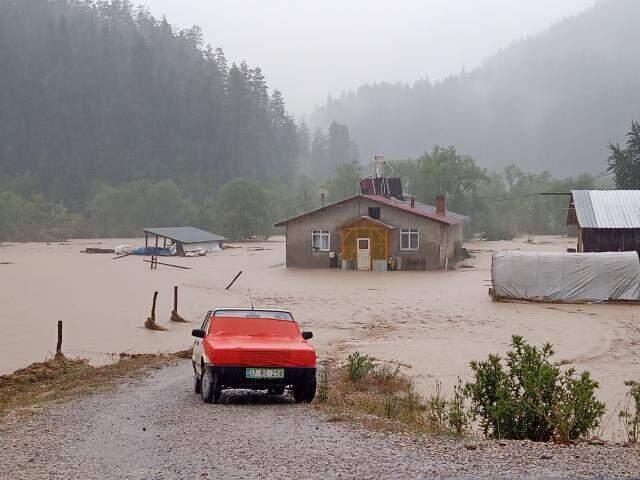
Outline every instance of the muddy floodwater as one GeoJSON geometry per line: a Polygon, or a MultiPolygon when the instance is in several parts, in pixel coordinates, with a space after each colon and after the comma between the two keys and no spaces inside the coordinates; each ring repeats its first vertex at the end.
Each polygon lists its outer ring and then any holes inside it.
{"type": "MultiPolygon", "coordinates": [[[[423,393],[431,393],[438,380],[448,392],[459,378],[469,379],[468,361],[506,350],[512,334],[518,334],[535,343],[552,342],[557,353],[556,360],[579,369],[589,369],[602,386],[597,395],[608,403],[603,436],[621,440],[618,411],[624,400],[624,380],[640,377],[638,358],[640,307],[627,305],[578,305],[495,303],[488,297],[491,251],[501,249],[561,251],[574,244],[574,240],[560,237],[535,237],[533,245],[520,238],[509,242],[471,242],[466,245],[475,256],[447,272],[368,272],[308,269],[285,269],[284,239],[278,238],[268,242],[236,244],[223,251],[198,258],[169,258],[159,260],[191,268],[186,270],[160,265],[155,271],[141,257],[131,256],[115,260],[108,254],[80,254],[85,247],[110,248],[126,240],[77,240],[61,243],[2,244],[0,248],[0,373],[6,373],[49,357],[55,350],[57,320],[64,321],[63,350],[69,355],[88,357],[98,364],[121,352],[162,352],[187,348],[192,344],[191,329],[196,327],[209,309],[221,306],[248,306],[250,289],[256,306],[290,309],[303,328],[314,332],[313,342],[321,358],[342,357],[355,349],[380,359],[401,361],[416,378],[423,393]],[[141,328],[149,314],[154,290],[159,292],[156,321],[170,329],[164,333],[141,328]],[[192,323],[169,323],[174,285],[179,286],[179,314],[192,323]],[[239,271],[243,272],[230,290],[224,289],[239,271]]],[[[132,247],[142,241],[127,239],[132,247]]]]}

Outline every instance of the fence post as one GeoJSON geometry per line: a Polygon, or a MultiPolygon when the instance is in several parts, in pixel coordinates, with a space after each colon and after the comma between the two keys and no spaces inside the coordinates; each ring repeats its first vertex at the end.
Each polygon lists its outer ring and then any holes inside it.
{"type": "Polygon", "coordinates": [[[58,356],[62,355],[62,339],[63,323],[62,321],[58,321],[57,326],[57,339],[56,352],[56,356],[58,356]]]}

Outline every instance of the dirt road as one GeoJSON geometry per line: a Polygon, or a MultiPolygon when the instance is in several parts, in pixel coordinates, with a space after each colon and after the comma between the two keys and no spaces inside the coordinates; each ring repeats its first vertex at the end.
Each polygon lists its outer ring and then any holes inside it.
{"type": "Polygon", "coordinates": [[[0,420],[0,478],[8,480],[33,479],[129,479],[264,478],[293,479],[310,478],[377,479],[462,477],[545,478],[605,477],[616,478],[640,473],[640,449],[617,446],[598,447],[594,446],[562,447],[514,442],[462,441],[444,438],[414,438],[402,435],[386,435],[331,421],[312,406],[292,404],[288,397],[270,398],[263,394],[225,393],[220,405],[205,405],[191,390],[190,364],[186,362],[157,371],[142,379],[120,385],[116,391],[98,394],[47,407],[35,416],[21,420],[13,418],[0,420]]]}

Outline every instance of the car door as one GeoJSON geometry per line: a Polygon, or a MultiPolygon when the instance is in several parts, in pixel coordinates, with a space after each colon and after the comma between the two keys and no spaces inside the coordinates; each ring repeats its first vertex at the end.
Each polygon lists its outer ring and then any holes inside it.
{"type": "MultiPolygon", "coordinates": [[[[203,354],[203,345],[204,339],[196,338],[193,346],[193,350],[192,359],[197,372],[200,373],[201,362],[203,354]]],[[[211,312],[208,312],[202,324],[201,328],[206,332],[208,331],[209,324],[211,316],[211,312]]]]}

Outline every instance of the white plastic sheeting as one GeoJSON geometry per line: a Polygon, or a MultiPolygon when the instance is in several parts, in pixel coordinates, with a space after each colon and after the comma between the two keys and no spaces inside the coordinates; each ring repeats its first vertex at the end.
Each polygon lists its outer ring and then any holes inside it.
{"type": "Polygon", "coordinates": [[[185,253],[194,252],[203,252],[207,253],[218,252],[222,250],[219,241],[214,241],[212,242],[207,242],[195,243],[183,244],[183,249],[185,253]]]}
{"type": "Polygon", "coordinates": [[[556,302],[604,302],[612,300],[640,300],[640,262],[637,252],[577,253],[501,251],[494,253],[492,261],[492,280],[494,292],[500,298],[556,302]]]}

